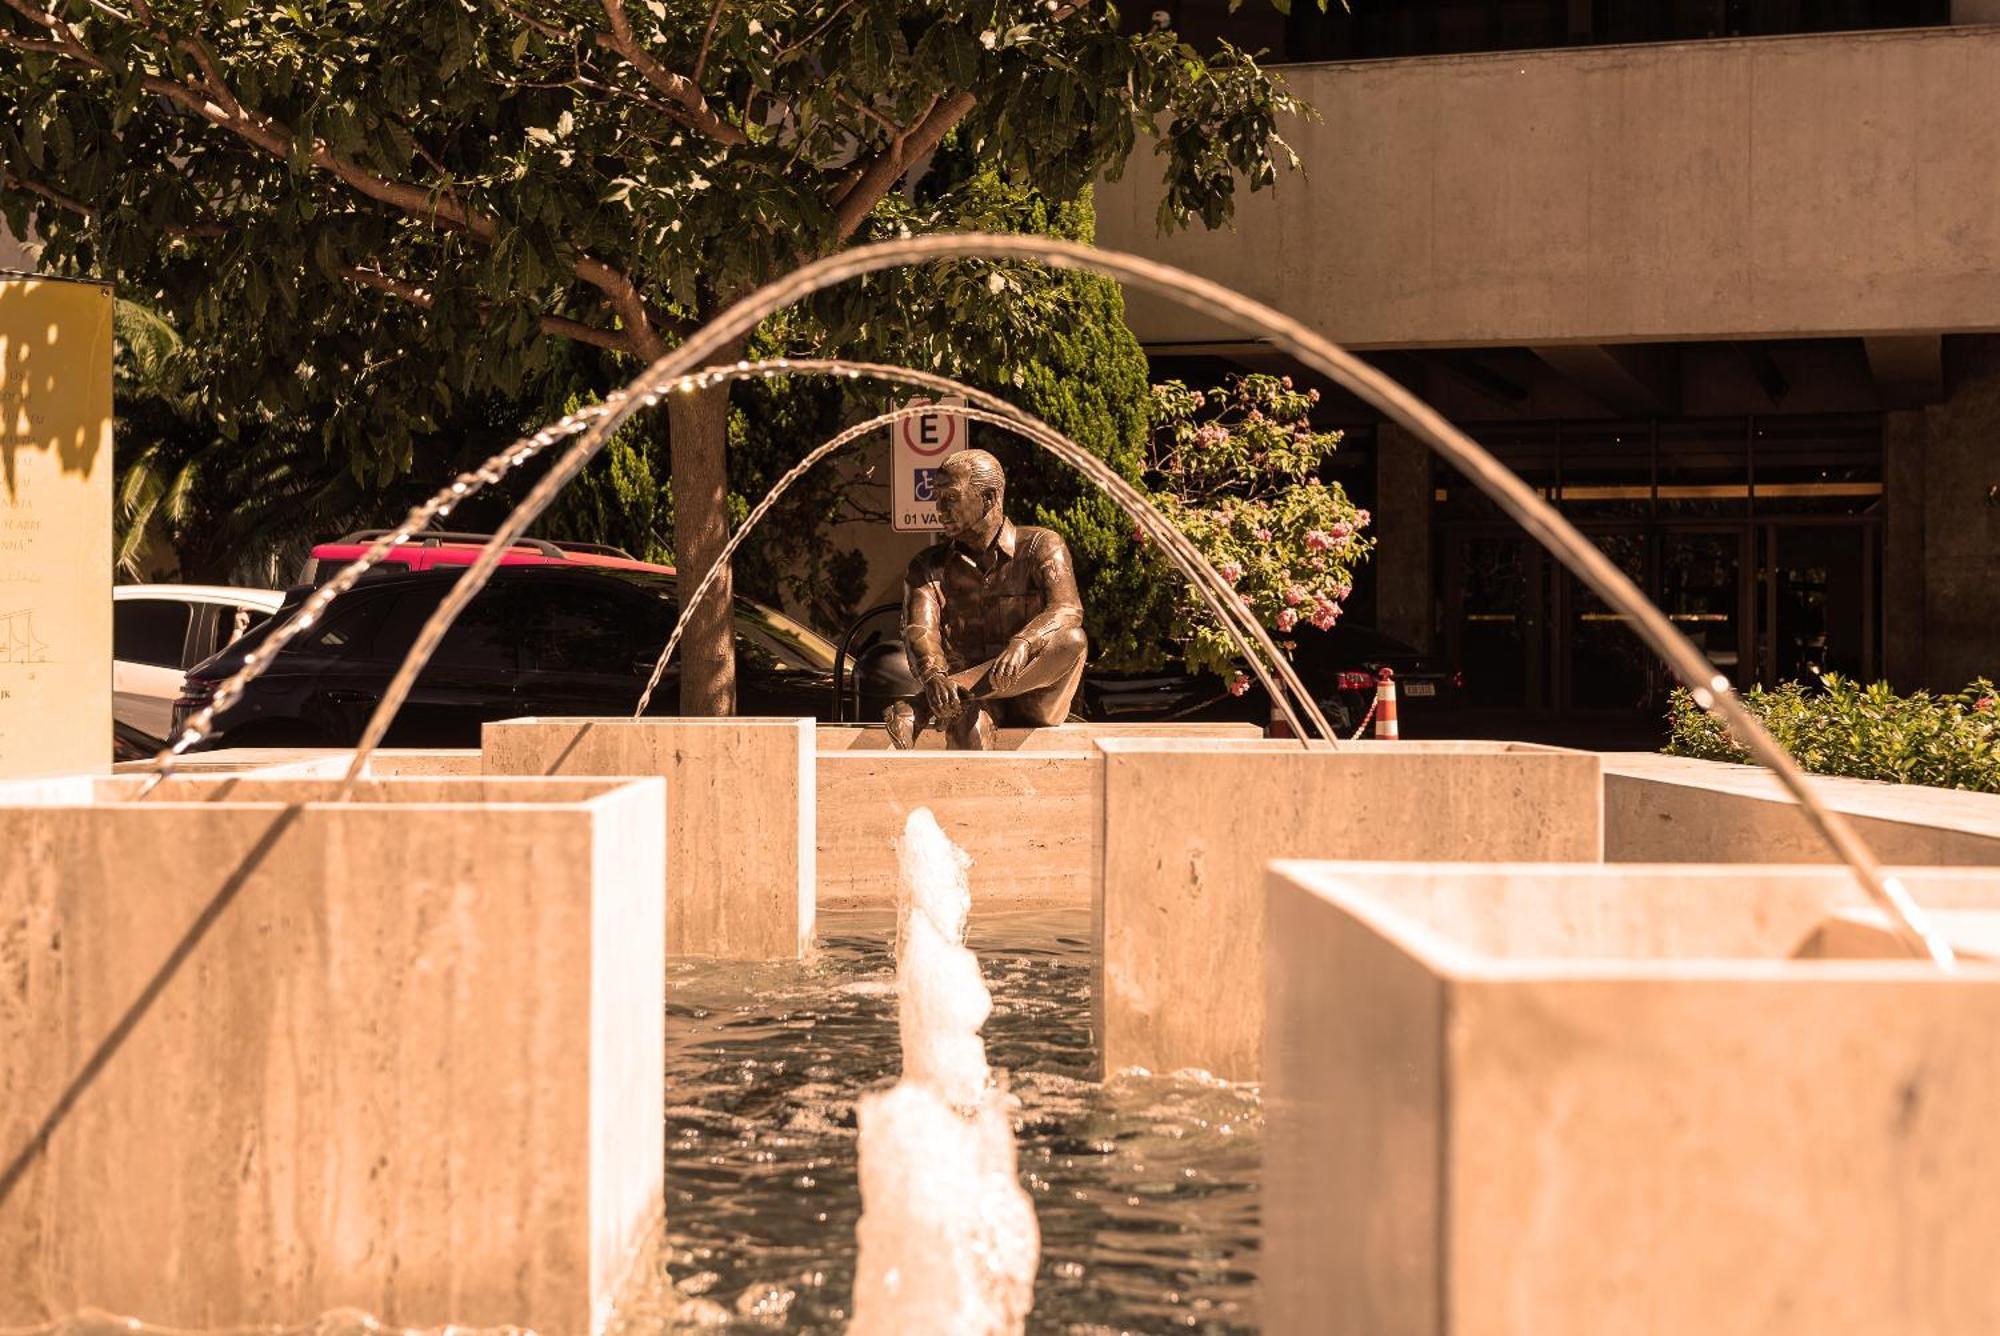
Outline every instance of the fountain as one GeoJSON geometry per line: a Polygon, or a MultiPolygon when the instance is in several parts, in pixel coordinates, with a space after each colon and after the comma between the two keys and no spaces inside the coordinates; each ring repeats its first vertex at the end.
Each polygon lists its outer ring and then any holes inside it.
{"type": "MultiPolygon", "coordinates": [[[[1270,1330],[1315,1330],[1337,1311],[1369,1330],[1461,1333],[1492,1312],[1527,1330],[1572,1330],[1701,1288],[1669,1220],[1617,1195],[1624,1180],[1667,1189],[1713,1163],[1766,1197],[1818,1202],[1814,1175],[1866,1169],[1838,1207],[1860,1223],[1816,1256],[1810,1210],[1728,1235],[1801,1294],[1888,1259],[1931,1289],[1869,1310],[1878,1328],[1992,1326],[1954,1224],[1997,1185],[1967,1127],[1987,1089],[1970,1040],[1986,1033],[1991,966],[1935,969],[1981,953],[1989,886],[1885,871],[1742,710],[1727,682],[1551,507],[1420,402],[1290,319],[1166,267],[1042,238],[933,236],[853,249],[758,291],[617,393],[462,474],[324,587],[216,697],[220,709],[396,541],[555,445],[572,442],[438,609],[339,777],[166,779],[214,718],[195,717],[148,778],[6,790],[0,810],[39,850],[0,881],[0,962],[41,959],[50,940],[91,943],[108,970],[84,1005],[40,974],[0,1014],[13,1034],[63,1036],[25,1067],[1,1065],[8,1182],[0,1192],[0,1323],[105,1304],[198,1327],[308,1318],[310,1305],[375,1307],[391,1322],[530,1322],[595,1336],[660,1180],[657,1129],[667,1109],[666,1255],[679,1295],[740,1291],[723,1314],[825,1330],[1017,1330],[1032,1297],[1038,1321],[1252,1329],[1258,1239],[1269,1239],[1270,1330]],[[967,757],[846,750],[798,720],[521,720],[489,730],[477,780],[392,781],[367,775],[375,742],[444,633],[517,538],[630,413],[684,387],[785,373],[866,376],[967,397],[973,415],[1070,461],[1128,510],[1220,617],[1308,743],[1174,737],[967,757]],[[1604,868],[1605,785],[1593,756],[1503,745],[1334,747],[1306,692],[1197,551],[1099,462],[1018,409],[923,371],[833,360],[707,363],[768,313],[826,285],[885,267],[955,255],[1093,268],[1248,324],[1430,443],[1607,600],[1768,766],[1845,869],[1759,873],[1604,868]],[[453,1064],[397,1063],[427,1042],[363,1006],[299,1010],[368,956],[370,889],[395,885],[407,925],[394,978],[484,1052],[543,1055],[471,1083],[453,1064]],[[217,1136],[192,1115],[242,1056],[217,1047],[212,1081],[189,1081],[190,1015],[248,1025],[263,1009],[301,1033],[217,1136]],[[1718,1072],[1761,1071],[1789,1082],[1796,1155],[1740,1102],[1695,1106],[1718,1072]],[[109,1211],[96,1162],[111,1155],[137,1183],[151,1161],[174,1166],[172,1208],[109,1211]],[[1867,1053],[1867,1071],[1785,1063],[1806,1016],[1838,1016],[1841,1054],[1867,1053]],[[198,790],[208,862],[147,863],[198,790]],[[896,940],[902,1081],[868,1096],[892,1057],[878,964],[896,940]],[[305,1090],[406,1115],[338,1138],[305,1090]],[[828,854],[878,870],[854,910],[826,910],[828,854]],[[130,913],[113,908],[112,869],[135,857],[167,892],[130,913]],[[1269,1145],[1271,1226],[1258,1226],[1259,1131],[1258,1066],[1278,1110],[1269,1145]],[[1314,1164],[1342,1166],[1333,1223],[1299,1205],[1314,1164]],[[1422,861],[1266,874],[1267,859],[1391,855],[1422,861]],[[1000,895],[1013,864],[1040,868],[1049,899],[1018,912],[1000,895]],[[888,923],[883,854],[902,827],[902,921],[888,923]],[[1674,1122],[1647,1123],[1618,1092],[1637,1070],[1674,1122]],[[663,1103],[654,996],[664,968],[669,1022],[663,1103]],[[501,941],[478,925],[508,904],[531,926],[501,941]],[[1774,980],[1798,990],[1767,1025],[1756,988],[1774,980]],[[1593,1037],[1590,1080],[1566,1082],[1576,1034],[1593,1037]],[[563,1173],[517,1148],[532,1134],[556,1137],[563,1173]],[[976,903],[946,829],[984,861],[976,903]],[[1770,966],[1779,921],[1815,942],[1770,966]],[[963,941],[983,932],[997,1009],[963,941]],[[1660,1163],[1631,1171],[1631,1126],[1660,1163]],[[1492,1077],[1518,1057],[1543,1085],[1492,1077]],[[988,1081],[988,1044],[1021,1104],[988,1081]],[[40,1281],[97,1248],[96,1270],[40,1281]],[[1480,865],[1494,857],[1543,860],[1522,874],[1480,865]],[[1621,937],[1629,900],[1657,909],[1621,937]],[[1166,1079],[1117,1069],[1207,1067],[1166,1079]],[[1905,886],[1948,911],[1931,920],[1905,886]]],[[[820,445],[774,486],[732,549],[800,473],[893,413],[820,445]]]]}

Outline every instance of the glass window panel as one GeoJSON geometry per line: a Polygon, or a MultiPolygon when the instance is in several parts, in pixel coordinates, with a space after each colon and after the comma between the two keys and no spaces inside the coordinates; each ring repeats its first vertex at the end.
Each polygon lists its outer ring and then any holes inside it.
{"type": "Polygon", "coordinates": [[[1757,419],[1753,442],[1753,504],[1758,515],[1854,515],[1879,511],[1883,502],[1881,418],[1872,415],[1859,417],[1757,419]]]}
{"type": "Polygon", "coordinates": [[[1646,519],[1652,515],[1652,425],[1642,422],[1564,423],[1561,435],[1561,500],[1564,511],[1573,517],[1591,519],[1646,519]]]}
{"type": "Polygon", "coordinates": [[[1741,419],[1661,423],[1658,441],[1658,511],[1662,519],[1701,518],[1740,518],[1749,515],[1750,487],[1749,423],[1741,419]]]}
{"type": "MultiPolygon", "coordinates": [[[[1489,424],[1466,429],[1473,439],[1545,496],[1552,496],[1558,476],[1558,454],[1554,424],[1489,424]]],[[[1451,518],[1505,518],[1475,485],[1441,461],[1435,469],[1440,512],[1451,518]]]]}

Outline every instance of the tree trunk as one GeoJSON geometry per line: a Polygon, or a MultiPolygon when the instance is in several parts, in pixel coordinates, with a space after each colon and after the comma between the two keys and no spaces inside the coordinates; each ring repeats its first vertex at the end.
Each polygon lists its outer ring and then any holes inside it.
{"type": "MultiPolygon", "coordinates": [[[[727,420],[730,386],[726,383],[667,397],[675,513],[674,547],[683,605],[728,542],[727,420]]],[[[683,716],[727,716],[734,713],[736,696],[733,633],[733,579],[726,567],[691,620],[679,649],[681,666],[680,709],[683,716]]],[[[717,361],[734,359],[733,352],[717,361]]]]}

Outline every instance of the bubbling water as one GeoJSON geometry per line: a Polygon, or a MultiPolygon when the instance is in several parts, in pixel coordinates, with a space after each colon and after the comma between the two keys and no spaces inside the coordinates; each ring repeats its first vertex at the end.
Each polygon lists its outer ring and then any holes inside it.
{"type": "Polygon", "coordinates": [[[993,1006],[974,954],[963,945],[970,902],[967,856],[949,840],[928,808],[911,812],[898,848],[902,885],[897,946],[900,1032],[905,1064],[898,1084],[857,1101],[861,1213],[850,1336],[884,1336],[923,1331],[999,1336],[1022,1332],[1031,1303],[1041,1241],[1032,1201],[1020,1184],[1011,1118],[1017,1101],[992,1079],[979,1033],[993,1006]]]}

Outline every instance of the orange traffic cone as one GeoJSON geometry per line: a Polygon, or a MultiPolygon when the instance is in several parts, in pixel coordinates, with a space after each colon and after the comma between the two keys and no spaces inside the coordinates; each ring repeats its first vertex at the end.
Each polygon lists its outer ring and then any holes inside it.
{"type": "Polygon", "coordinates": [[[1392,670],[1386,666],[1379,669],[1374,719],[1374,736],[1376,740],[1399,740],[1396,689],[1392,670]]]}

